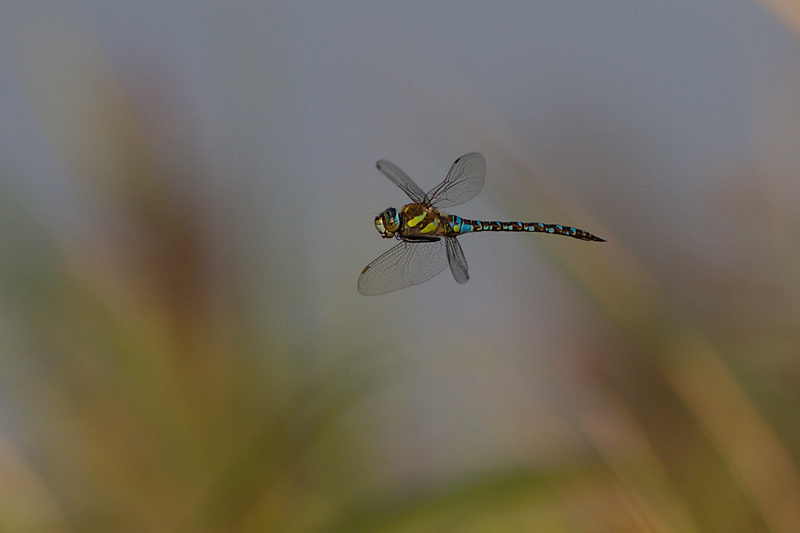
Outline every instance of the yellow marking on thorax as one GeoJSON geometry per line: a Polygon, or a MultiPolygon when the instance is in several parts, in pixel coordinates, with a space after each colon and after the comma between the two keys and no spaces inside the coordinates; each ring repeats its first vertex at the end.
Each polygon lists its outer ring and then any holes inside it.
{"type": "Polygon", "coordinates": [[[420,233],[425,234],[430,233],[434,231],[438,228],[438,220],[434,218],[434,220],[429,223],[424,227],[420,229],[420,233]]]}
{"type": "Polygon", "coordinates": [[[424,211],[423,213],[415,217],[410,218],[407,222],[408,227],[414,227],[420,223],[426,217],[426,213],[424,211]]]}

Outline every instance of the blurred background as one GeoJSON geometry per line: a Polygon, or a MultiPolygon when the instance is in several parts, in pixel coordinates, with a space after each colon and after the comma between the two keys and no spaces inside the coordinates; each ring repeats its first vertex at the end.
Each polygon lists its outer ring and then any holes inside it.
{"type": "Polygon", "coordinates": [[[800,13],[789,1],[542,2],[154,2],[37,1],[0,3],[0,528],[4,531],[389,531],[800,531],[800,56],[800,13]],[[375,214],[409,200],[373,166],[379,158],[392,160],[427,190],[440,182],[457,156],[479,150],[487,158],[487,183],[478,199],[451,211],[472,218],[571,224],[608,240],[600,244],[537,234],[484,234],[461,237],[472,279],[458,286],[447,271],[421,286],[370,299],[357,294],[356,280],[363,267],[391,246],[372,226],[375,214]]]}

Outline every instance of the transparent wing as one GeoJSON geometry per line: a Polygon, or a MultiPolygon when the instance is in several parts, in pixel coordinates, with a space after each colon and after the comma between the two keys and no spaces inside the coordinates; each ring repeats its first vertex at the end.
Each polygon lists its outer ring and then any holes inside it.
{"type": "Polygon", "coordinates": [[[392,163],[386,160],[379,160],[376,165],[379,170],[394,183],[399,187],[416,203],[422,203],[425,198],[425,194],[419,186],[404,172],[392,163]]]}
{"type": "Polygon", "coordinates": [[[424,204],[438,208],[446,208],[464,203],[475,197],[483,187],[486,168],[484,157],[480,153],[474,152],[460,157],[453,164],[444,181],[426,194],[424,204]]]}
{"type": "Polygon", "coordinates": [[[445,239],[448,262],[452,273],[455,280],[460,284],[466,283],[469,279],[468,270],[468,266],[460,244],[455,237],[446,237],[445,239]]]}
{"type": "Polygon", "coordinates": [[[367,296],[383,294],[413,285],[423,283],[442,271],[448,264],[449,247],[447,253],[444,240],[427,242],[413,242],[403,241],[387,251],[372,262],[363,270],[358,280],[358,289],[361,294],[367,296]]]}

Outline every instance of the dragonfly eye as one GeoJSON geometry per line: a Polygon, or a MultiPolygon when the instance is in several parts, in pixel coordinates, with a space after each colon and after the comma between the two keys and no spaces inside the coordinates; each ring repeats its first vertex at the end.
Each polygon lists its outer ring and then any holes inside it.
{"type": "Polygon", "coordinates": [[[389,208],[375,218],[375,224],[376,228],[383,238],[392,238],[399,229],[399,218],[395,208],[389,208]]]}

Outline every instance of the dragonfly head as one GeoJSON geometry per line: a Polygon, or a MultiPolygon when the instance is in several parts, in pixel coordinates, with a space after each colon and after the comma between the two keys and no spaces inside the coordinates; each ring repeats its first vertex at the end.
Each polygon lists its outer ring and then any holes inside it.
{"type": "Polygon", "coordinates": [[[375,218],[375,227],[383,238],[392,238],[399,229],[400,225],[399,217],[396,208],[389,208],[375,218]]]}

